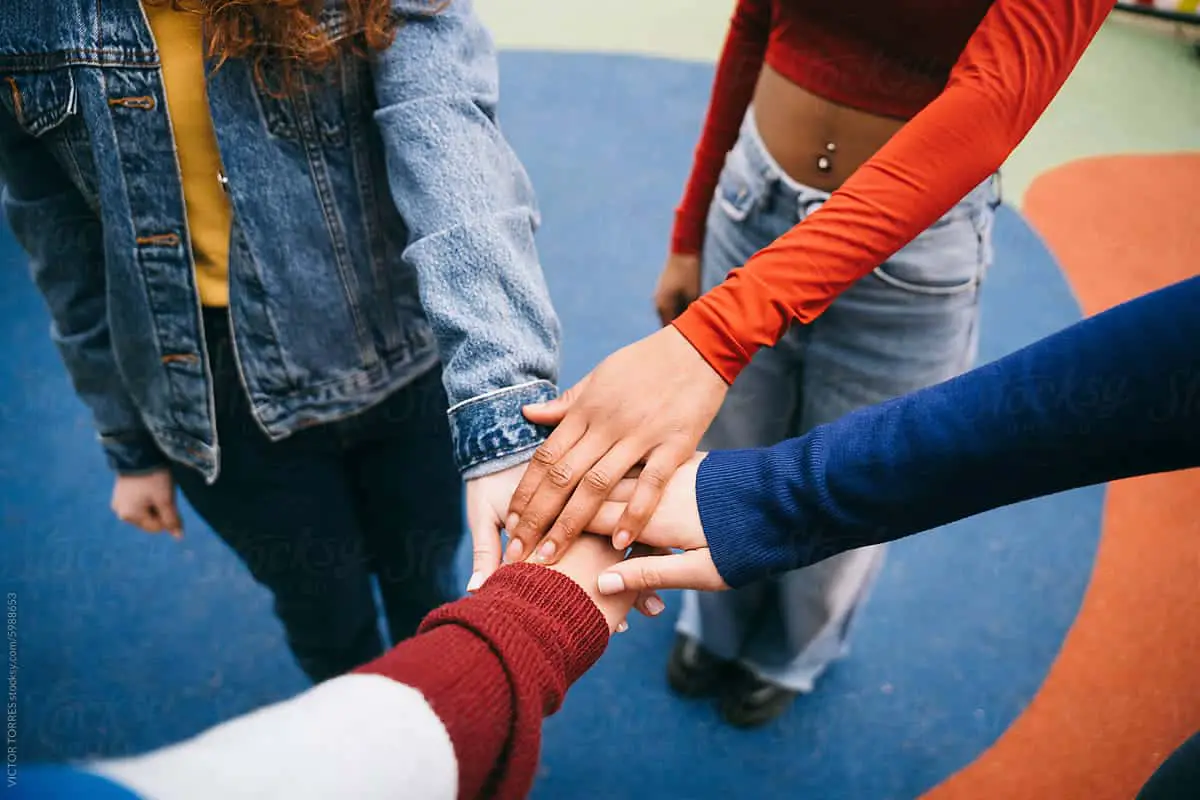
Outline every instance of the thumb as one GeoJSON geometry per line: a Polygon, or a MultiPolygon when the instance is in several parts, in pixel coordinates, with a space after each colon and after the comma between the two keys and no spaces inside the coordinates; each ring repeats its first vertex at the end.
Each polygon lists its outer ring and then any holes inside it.
{"type": "Polygon", "coordinates": [[[597,587],[600,594],[609,595],[629,591],[673,589],[723,590],[728,588],[713,563],[708,548],[700,548],[677,554],[632,558],[613,566],[599,575],[597,587]]]}
{"type": "Polygon", "coordinates": [[[469,510],[469,523],[472,539],[473,551],[472,574],[466,587],[468,592],[473,592],[479,589],[488,578],[499,568],[501,560],[501,542],[499,522],[494,519],[494,515],[482,513],[486,508],[481,511],[469,510]]]}
{"type": "Polygon", "coordinates": [[[165,501],[160,502],[157,506],[157,513],[164,529],[175,539],[182,539],[183,533],[183,524],[177,508],[174,496],[168,496],[165,501]]]}
{"type": "Polygon", "coordinates": [[[529,422],[539,425],[552,426],[559,424],[586,387],[591,376],[590,372],[572,387],[555,399],[541,403],[537,403],[524,406],[522,410],[524,415],[529,422]]]}

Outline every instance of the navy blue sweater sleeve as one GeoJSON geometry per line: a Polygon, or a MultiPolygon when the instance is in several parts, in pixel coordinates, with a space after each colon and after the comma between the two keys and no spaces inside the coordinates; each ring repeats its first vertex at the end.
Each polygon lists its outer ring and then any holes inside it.
{"type": "Polygon", "coordinates": [[[1199,276],[1130,301],[947,382],[854,413],[771,448],[710,453],[697,475],[697,502],[715,564],[726,582],[734,587],[815,562],[853,548],[889,541],[1018,501],[1121,478],[1200,465],[1200,280],[1199,276]]]}

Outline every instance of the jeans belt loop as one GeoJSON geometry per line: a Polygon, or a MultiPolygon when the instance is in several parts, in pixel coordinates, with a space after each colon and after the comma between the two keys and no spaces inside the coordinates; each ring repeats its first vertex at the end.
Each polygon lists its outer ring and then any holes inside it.
{"type": "Polygon", "coordinates": [[[820,209],[825,204],[826,199],[818,196],[806,198],[804,195],[800,195],[797,199],[798,210],[797,208],[798,218],[802,221],[810,216],[820,209]]]}

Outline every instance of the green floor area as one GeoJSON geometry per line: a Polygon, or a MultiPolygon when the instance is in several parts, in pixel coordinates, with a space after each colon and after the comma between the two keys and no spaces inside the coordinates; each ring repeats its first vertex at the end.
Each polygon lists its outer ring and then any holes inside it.
{"type": "Polygon", "coordinates": [[[1200,149],[1200,63],[1188,38],[1170,26],[1149,26],[1118,14],[1105,25],[1050,108],[1006,164],[1004,175],[1005,198],[1018,206],[1026,188],[1038,174],[1072,160],[1091,156],[1121,153],[1171,152],[1200,149]]]}

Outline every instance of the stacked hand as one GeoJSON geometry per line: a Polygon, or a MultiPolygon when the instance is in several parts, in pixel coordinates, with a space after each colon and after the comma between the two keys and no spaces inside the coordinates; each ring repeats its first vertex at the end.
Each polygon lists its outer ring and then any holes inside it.
{"type": "Polygon", "coordinates": [[[642,465],[614,531],[614,545],[622,550],[638,539],[674,472],[694,454],[701,435],[716,414],[728,387],[676,328],[667,327],[609,356],[584,380],[556,400],[525,408],[526,417],[538,424],[558,426],[537,451],[514,492],[505,525],[511,539],[507,556],[511,561],[533,556],[550,564],[595,515],[619,482],[637,465],[642,465]]]}
{"type": "MultiPolygon", "coordinates": [[[[468,592],[476,591],[501,564],[500,533],[513,493],[525,469],[525,464],[496,473],[467,481],[466,498],[468,522],[473,538],[473,572],[467,586],[468,592]]],[[[666,607],[660,598],[652,591],[638,593],[634,604],[640,612],[648,616],[655,616],[666,607]]],[[[625,480],[617,485],[621,488],[620,497],[625,498],[632,492],[634,480],[625,480]]],[[[611,524],[606,531],[599,524],[586,526],[587,530],[611,535],[611,524]]],[[[621,552],[609,546],[613,565],[622,560],[621,552]]],[[[615,502],[607,505],[608,516],[613,518],[619,504],[615,502]]],[[[547,560],[532,558],[537,563],[547,564],[547,560]]],[[[622,589],[604,594],[621,594],[622,589]]],[[[507,559],[514,562],[522,559],[507,559]]]]}
{"type": "MultiPolygon", "coordinates": [[[[600,593],[618,595],[628,591],[651,592],[662,589],[724,590],[729,588],[716,569],[702,525],[696,495],[696,475],[706,454],[698,453],[676,472],[668,484],[656,510],[638,537],[640,544],[652,549],[655,554],[632,558],[613,565],[599,576],[598,587],[600,593]]],[[[621,481],[588,527],[588,531],[610,535],[616,531],[628,500],[636,491],[636,478],[631,477],[621,481]]]]}
{"type": "MultiPolygon", "coordinates": [[[[624,562],[606,581],[612,587],[618,575],[632,587],[659,588],[688,582],[698,588],[724,587],[708,555],[695,504],[694,476],[701,457],[695,454],[699,440],[723,401],[728,386],[670,322],[700,294],[700,263],[697,256],[675,255],[667,261],[653,299],[664,328],[608,357],[590,374],[556,400],[524,408],[529,421],[556,429],[536,451],[530,464],[467,483],[469,521],[474,541],[474,571],[469,589],[477,588],[501,563],[500,530],[506,530],[510,540],[503,560],[553,564],[585,529],[611,535],[614,548],[623,552],[636,541],[654,547],[675,547],[686,551],[680,555],[656,555],[624,562]],[[667,503],[651,521],[661,501],[667,503]]],[[[643,591],[638,607],[662,610],[659,598],[643,591]]]]}

